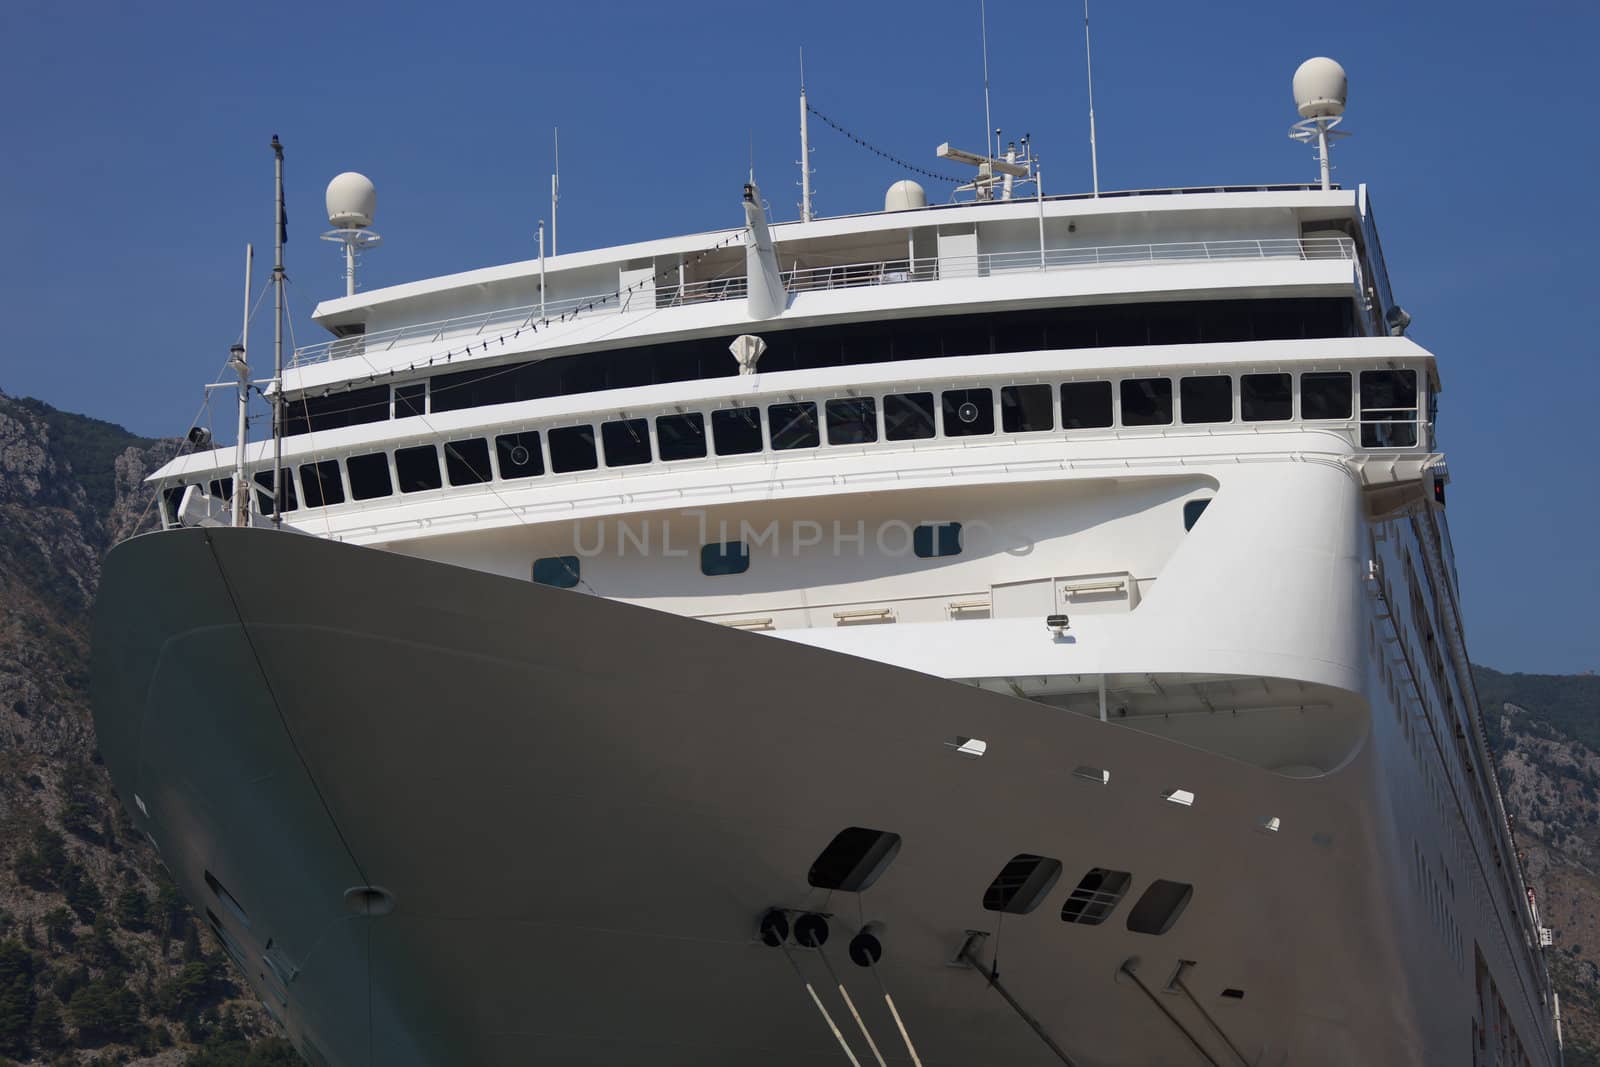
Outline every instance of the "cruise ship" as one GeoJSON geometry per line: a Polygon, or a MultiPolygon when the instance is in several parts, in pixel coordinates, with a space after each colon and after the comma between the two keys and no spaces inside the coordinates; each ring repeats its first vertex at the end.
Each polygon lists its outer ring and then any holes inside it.
{"type": "Polygon", "coordinates": [[[1317,58],[1296,73],[1297,135],[1319,146],[1320,182],[1044,195],[1031,148],[937,153],[974,171],[962,197],[934,205],[914,182],[892,186],[880,212],[776,222],[753,181],[727,186],[727,228],[359,290],[355,254],[372,243],[373,185],[348,173],[329,186],[330,222],[349,259],[350,285],[314,310],[329,339],[288,352],[266,386],[274,429],[237,449],[195,433],[186,452],[154,474],[163,529],[119,544],[106,561],[94,632],[93,694],[100,747],[132,819],[308,1063],[322,1065],[1084,1065],[1549,1065],[1559,1061],[1559,1008],[1541,952],[1548,938],[1510,835],[1465,650],[1436,421],[1443,373],[1393,297],[1367,187],[1331,183],[1326,148],[1345,107],[1343,69],[1317,58]]]}

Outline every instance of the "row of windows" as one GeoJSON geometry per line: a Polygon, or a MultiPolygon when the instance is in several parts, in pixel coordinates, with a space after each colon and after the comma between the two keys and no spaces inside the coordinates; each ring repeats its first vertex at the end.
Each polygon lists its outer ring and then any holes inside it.
{"type": "MultiPolygon", "coordinates": [[[[761,335],[767,346],[758,365],[763,373],[934,358],[1082,348],[1355,336],[1356,332],[1351,301],[1337,298],[1175,302],[1001,312],[767,331],[761,335]]],[[[732,337],[713,337],[436,374],[423,381],[356,389],[324,397],[298,397],[287,404],[285,434],[290,435],[409,416],[566,395],[732,376],[739,370],[728,349],[732,337]]]]}
{"type": "MultiPolygon", "coordinates": [[[[1289,421],[1298,405],[1302,421],[1347,421],[1355,417],[1356,377],[1349,371],[1301,372],[1298,389],[1289,372],[1199,375],[1178,378],[1150,377],[1040,384],[919,391],[721,409],[671,414],[610,420],[596,428],[587,424],[496,435],[455,440],[442,445],[424,444],[394,450],[362,454],[345,459],[349,498],[358,501],[473,484],[588,471],[645,464],[814,448],[902,441],[1068,430],[1289,421]]],[[[1383,369],[1358,374],[1362,447],[1412,447],[1418,442],[1418,372],[1383,369]]],[[[337,459],[300,465],[301,496],[308,508],[344,503],[347,490],[337,459]]],[[[270,511],[270,471],[256,474],[262,512],[270,511]]],[[[283,512],[296,508],[294,481],[285,470],[283,512]]],[[[224,500],[231,494],[231,479],[211,482],[212,494],[224,500]]]]}

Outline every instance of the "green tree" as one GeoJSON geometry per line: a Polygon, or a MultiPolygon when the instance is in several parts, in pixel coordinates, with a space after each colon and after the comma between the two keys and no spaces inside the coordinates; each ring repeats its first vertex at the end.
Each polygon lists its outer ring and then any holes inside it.
{"type": "Polygon", "coordinates": [[[0,1052],[27,1059],[31,1048],[30,1035],[36,1004],[34,985],[38,964],[33,954],[15,940],[0,942],[0,1052]]]}
{"type": "Polygon", "coordinates": [[[120,976],[108,975],[93,981],[75,992],[68,1006],[68,1013],[81,1041],[93,1046],[110,1042],[135,1041],[140,1033],[138,1001],[134,993],[117,980],[120,976]]]}
{"type": "Polygon", "coordinates": [[[167,1018],[192,1024],[208,1009],[214,1008],[234,991],[218,961],[202,959],[185,964],[177,974],[157,986],[151,1007],[157,1013],[167,1018]]]}
{"type": "Polygon", "coordinates": [[[69,861],[63,869],[60,881],[67,903],[83,922],[93,922],[96,916],[104,905],[104,899],[86,868],[76,861],[69,861]]]}
{"type": "Polygon", "coordinates": [[[94,922],[90,936],[84,940],[82,947],[83,955],[93,964],[102,968],[118,967],[124,962],[123,955],[113,937],[110,923],[106,916],[100,915],[94,922]]]}
{"type": "Polygon", "coordinates": [[[142,931],[150,928],[150,907],[148,897],[136,886],[128,886],[118,895],[114,907],[114,912],[117,922],[122,928],[132,931],[142,931]]]}
{"type": "Polygon", "coordinates": [[[76,919],[70,910],[58,905],[46,914],[43,921],[48,945],[53,948],[71,946],[75,940],[76,919]]]}
{"type": "Polygon", "coordinates": [[[204,956],[198,936],[197,925],[192,921],[188,921],[185,927],[183,950],[183,959],[186,964],[202,961],[204,956]]]}
{"type": "Polygon", "coordinates": [[[61,1006],[55,998],[48,996],[39,999],[32,1021],[33,1040],[41,1048],[47,1050],[58,1050],[65,1046],[66,1040],[61,1006]]]}

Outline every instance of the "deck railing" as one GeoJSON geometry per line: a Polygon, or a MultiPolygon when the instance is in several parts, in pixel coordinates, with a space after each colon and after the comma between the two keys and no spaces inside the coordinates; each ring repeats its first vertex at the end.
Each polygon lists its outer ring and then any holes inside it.
{"type": "MultiPolygon", "coordinates": [[[[1354,241],[1344,237],[1314,237],[1130,244],[1081,248],[1032,249],[953,257],[908,258],[797,268],[782,272],[784,287],[792,293],[1015,274],[1142,264],[1255,260],[1355,260],[1354,241]]],[[[354,355],[385,351],[405,345],[512,332],[560,317],[623,313],[745,298],[748,290],[743,274],[667,285],[646,286],[537,304],[522,305],[335,339],[295,349],[292,366],[315,363],[354,355]]]]}

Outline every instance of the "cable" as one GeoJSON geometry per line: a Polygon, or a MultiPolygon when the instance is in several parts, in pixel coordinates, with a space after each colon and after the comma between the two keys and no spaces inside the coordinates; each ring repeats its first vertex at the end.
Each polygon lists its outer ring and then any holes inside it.
{"type": "Polygon", "coordinates": [[[808,102],[807,110],[838,132],[862,147],[908,171],[938,181],[958,185],[966,183],[965,179],[947,176],[914,165],[866,141],[818,110],[808,102]]]}
{"type": "Polygon", "coordinates": [[[1180,1032],[1211,1067],[1222,1067],[1219,1063],[1213,1058],[1189,1031],[1159,1000],[1144,984],[1125,960],[1119,971],[1130,978],[1149,1001],[1180,1032]]]}

